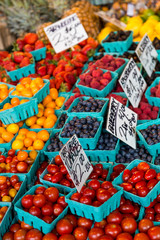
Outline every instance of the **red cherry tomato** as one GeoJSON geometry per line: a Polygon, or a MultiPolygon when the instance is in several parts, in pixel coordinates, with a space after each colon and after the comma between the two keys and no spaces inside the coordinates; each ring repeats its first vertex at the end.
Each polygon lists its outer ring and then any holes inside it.
{"type": "Polygon", "coordinates": [[[80,217],[78,220],[77,224],[79,227],[83,227],[89,230],[91,229],[93,222],[93,221],[84,217],[80,217]]]}
{"type": "Polygon", "coordinates": [[[66,234],[70,234],[73,230],[73,226],[71,222],[67,219],[62,219],[57,223],[56,228],[57,232],[61,235],[66,234]]]}
{"type": "Polygon", "coordinates": [[[96,190],[100,188],[101,185],[99,181],[97,180],[92,180],[88,183],[88,187],[89,187],[96,191],[96,190]]]}
{"type": "Polygon", "coordinates": [[[49,216],[53,215],[53,207],[50,205],[46,203],[42,208],[41,211],[42,211],[42,215],[45,216],[49,216]]]}
{"type": "Polygon", "coordinates": [[[35,229],[32,229],[28,231],[25,237],[25,240],[34,240],[32,239],[37,240],[42,240],[43,235],[39,230],[35,229]]]}
{"type": "Polygon", "coordinates": [[[127,233],[121,233],[117,236],[116,240],[133,240],[133,238],[131,234],[127,233]]]}
{"type": "Polygon", "coordinates": [[[59,196],[59,192],[57,188],[53,187],[51,187],[49,188],[44,191],[44,195],[47,199],[48,200],[52,202],[56,202],[59,196]]]}
{"type": "Polygon", "coordinates": [[[15,232],[14,236],[14,240],[24,240],[27,238],[25,238],[27,231],[24,229],[19,229],[19,230],[15,232]]]}
{"type": "Polygon", "coordinates": [[[123,178],[123,182],[127,182],[131,176],[131,171],[129,169],[125,169],[123,173],[122,180],[123,178]]]}
{"type": "Polygon", "coordinates": [[[41,208],[45,205],[46,201],[46,199],[44,195],[42,194],[38,194],[34,196],[33,199],[33,205],[39,208],[41,208]]]}
{"type": "Polygon", "coordinates": [[[150,165],[146,162],[141,162],[137,165],[137,169],[140,171],[144,171],[145,172],[150,169],[150,165]]]}
{"type": "Polygon", "coordinates": [[[24,208],[31,208],[33,205],[33,196],[31,195],[26,195],[22,198],[21,203],[24,208]]]}
{"type": "Polygon", "coordinates": [[[151,228],[148,230],[148,235],[151,240],[159,240],[160,238],[160,226],[155,226],[151,228]]]}
{"type": "Polygon", "coordinates": [[[143,240],[141,239],[146,240],[150,240],[147,234],[143,233],[139,233],[135,235],[134,240],[143,240]]]}
{"type": "Polygon", "coordinates": [[[106,189],[100,188],[96,191],[96,196],[98,201],[102,203],[106,202],[110,197],[111,199],[111,195],[106,189]]]}
{"type": "Polygon", "coordinates": [[[101,185],[101,188],[103,188],[107,190],[112,187],[113,187],[112,183],[108,181],[104,181],[101,185]]]}
{"type": "Polygon", "coordinates": [[[52,240],[50,239],[54,240],[58,240],[57,236],[53,233],[49,233],[45,235],[42,239],[43,240],[52,240]]]}
{"type": "Polygon", "coordinates": [[[124,218],[121,223],[121,225],[123,232],[126,232],[131,234],[135,233],[135,232],[137,228],[137,223],[135,219],[133,218],[124,218]]]}
{"type": "Polygon", "coordinates": [[[12,224],[9,230],[9,231],[14,233],[20,229],[21,228],[20,224],[16,223],[14,224],[12,224]]]}
{"type": "Polygon", "coordinates": [[[45,187],[41,186],[42,187],[38,187],[35,191],[36,196],[38,194],[43,194],[46,189],[45,187]]]}
{"type": "Polygon", "coordinates": [[[61,204],[63,207],[64,208],[66,208],[68,204],[65,202],[65,196],[61,196],[57,199],[57,203],[61,204]]]}
{"type": "Polygon", "coordinates": [[[148,229],[149,229],[154,226],[153,222],[151,220],[147,219],[143,219],[139,222],[138,227],[140,232],[147,233],[148,229]]]}
{"type": "Polygon", "coordinates": [[[62,159],[61,159],[60,155],[57,155],[54,160],[56,165],[62,165],[63,163],[62,159]]]}
{"type": "Polygon", "coordinates": [[[37,206],[33,206],[29,209],[29,213],[32,215],[39,217],[41,216],[41,212],[40,208],[36,207],[37,206]]]}
{"type": "Polygon", "coordinates": [[[47,166],[47,169],[50,174],[54,174],[60,171],[59,167],[58,166],[54,164],[51,164],[47,166]]]}
{"type": "Polygon", "coordinates": [[[73,231],[73,234],[76,240],[86,240],[88,235],[88,232],[86,228],[82,227],[78,227],[74,229],[76,230],[73,231]]]}
{"type": "Polygon", "coordinates": [[[105,234],[107,234],[111,236],[115,239],[122,231],[122,229],[119,224],[111,223],[110,223],[106,225],[105,230],[105,234]]]}
{"type": "Polygon", "coordinates": [[[100,238],[100,237],[104,235],[104,230],[101,228],[93,227],[95,228],[92,228],[89,232],[88,236],[89,240],[96,240],[100,238]]]}
{"type": "Polygon", "coordinates": [[[148,181],[155,178],[157,174],[155,170],[154,169],[150,169],[146,171],[145,176],[144,176],[147,181],[148,181]]]}
{"type": "Polygon", "coordinates": [[[113,223],[120,224],[123,218],[123,216],[118,210],[117,212],[115,211],[111,213],[110,213],[108,217],[107,218],[107,222],[109,223],[113,223]]]}
{"type": "Polygon", "coordinates": [[[143,197],[145,197],[148,193],[149,191],[147,187],[140,187],[142,188],[138,189],[138,196],[143,197]]]}

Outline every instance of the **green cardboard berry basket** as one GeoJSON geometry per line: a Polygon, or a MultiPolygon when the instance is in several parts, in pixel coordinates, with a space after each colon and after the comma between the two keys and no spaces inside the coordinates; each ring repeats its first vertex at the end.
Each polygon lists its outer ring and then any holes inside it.
{"type": "Polygon", "coordinates": [[[151,88],[154,87],[158,85],[160,81],[160,77],[156,78],[153,82],[147,89],[145,93],[145,97],[146,97],[150,105],[160,107],[160,98],[151,96],[151,88]]]}
{"type": "MultiPolygon", "coordinates": [[[[97,117],[97,119],[100,123],[100,125],[94,137],[92,138],[78,138],[80,143],[82,146],[82,148],[87,150],[88,149],[95,149],[96,146],[102,130],[103,121],[103,117],[97,117]]],[[[69,116],[64,126],[60,132],[59,138],[62,143],[64,144],[71,138],[65,138],[61,137],[61,134],[64,129],[66,124],[70,122],[69,121],[73,119],[75,117],[71,116],[69,116]]],[[[79,119],[87,117],[83,115],[83,112],[82,114],[78,116],[77,115],[78,119],[79,119]]],[[[88,115],[89,117],[89,114],[88,115]]]]}
{"type": "Polygon", "coordinates": [[[12,81],[16,81],[22,79],[20,78],[26,77],[31,74],[35,74],[35,62],[33,57],[33,63],[28,65],[28,66],[23,67],[13,71],[7,71],[6,69],[6,73],[8,74],[12,81]]]}
{"type": "MultiPolygon", "coordinates": [[[[68,210],[68,207],[66,207],[63,211],[53,222],[49,224],[44,221],[41,219],[37,217],[32,215],[29,213],[24,211],[22,205],[21,206],[21,201],[23,197],[24,196],[29,194],[34,195],[34,193],[37,188],[42,186],[47,188],[48,187],[40,184],[39,184],[35,186],[34,186],[21,197],[17,202],[14,207],[14,209],[16,212],[20,221],[24,221],[27,225],[28,224],[34,228],[35,228],[41,231],[45,234],[46,234],[52,231],[52,230],[56,225],[59,220],[65,216],[68,210]]],[[[64,196],[63,194],[59,194],[60,196],[64,196]]]]}
{"type": "MultiPolygon", "coordinates": [[[[5,103],[9,103],[9,95],[7,98],[3,100],[0,104],[0,108],[2,108],[5,103]]],[[[13,88],[15,89],[15,85],[14,87],[13,85],[1,82],[0,83],[0,84],[4,84],[8,86],[8,89],[13,88]]]]}
{"type": "MultiPolygon", "coordinates": [[[[114,88],[116,86],[118,75],[117,73],[111,72],[112,79],[107,85],[105,88],[101,90],[95,89],[81,85],[79,84],[80,80],[79,78],[77,82],[76,83],[76,87],[78,87],[79,88],[81,93],[87,96],[98,97],[102,97],[102,98],[109,94],[114,88]]],[[[105,72],[109,72],[111,71],[106,70],[103,70],[104,74],[105,72]]]]}
{"type": "Polygon", "coordinates": [[[40,61],[41,59],[45,59],[46,57],[46,52],[47,48],[45,47],[38,49],[30,52],[33,56],[35,60],[36,61],[40,61]]]}
{"type": "Polygon", "coordinates": [[[0,224],[0,238],[1,240],[3,236],[8,229],[12,221],[12,204],[8,202],[0,202],[0,207],[2,207],[7,206],[8,208],[7,212],[5,214],[1,223],[0,224]]]}
{"type": "Polygon", "coordinates": [[[136,131],[139,137],[141,142],[143,143],[145,147],[152,156],[156,156],[155,155],[160,153],[160,142],[156,144],[152,145],[150,145],[148,144],[140,131],[140,130],[144,130],[145,129],[149,126],[154,125],[152,124],[160,125],[160,119],[155,119],[157,120],[152,120],[143,124],[142,124],[138,126],[137,125],[136,131]]]}
{"type": "MultiPolygon", "coordinates": [[[[128,38],[124,41],[108,42],[104,42],[104,40],[106,40],[109,36],[109,35],[103,40],[101,44],[104,48],[106,52],[124,52],[128,50],[132,44],[133,40],[133,33],[132,30],[128,38]]],[[[114,32],[117,33],[117,31],[114,32]]]]}
{"type": "MultiPolygon", "coordinates": [[[[12,94],[14,90],[13,90],[9,93],[9,97],[12,98],[16,97],[21,100],[24,99],[26,99],[31,100],[36,98],[38,103],[40,103],[49,93],[49,84],[50,84],[49,80],[43,79],[44,83],[44,86],[32,97],[14,96],[16,95],[13,96],[12,94]]],[[[32,80],[34,79],[33,77],[32,80]]]]}
{"type": "MultiPolygon", "coordinates": [[[[100,206],[99,207],[95,207],[90,205],[88,205],[78,202],[74,201],[70,199],[73,193],[77,192],[77,190],[74,190],[65,197],[66,201],[67,202],[69,207],[72,214],[75,214],[79,216],[85,217],[94,221],[99,222],[101,221],[113,211],[120,206],[120,202],[123,192],[122,188],[120,189],[117,188],[117,186],[113,185],[118,191],[110,198],[100,206]]],[[[101,181],[100,181],[101,183],[103,182],[101,181]]]]}
{"type": "MultiPolygon", "coordinates": [[[[95,100],[99,100],[104,101],[104,105],[102,107],[100,112],[83,112],[84,117],[86,115],[87,117],[89,113],[90,116],[96,117],[100,117],[105,115],[106,113],[107,108],[109,101],[108,99],[104,98],[94,98],[95,100]]],[[[72,112],[73,107],[76,106],[77,106],[77,105],[80,101],[80,99],[83,99],[85,101],[90,99],[90,97],[79,97],[75,99],[70,106],[68,110],[68,111],[67,115],[70,116],[77,116],[82,114],[82,112],[72,112]]]]}
{"type": "MultiPolygon", "coordinates": [[[[123,191],[124,196],[128,199],[143,206],[144,207],[148,207],[150,204],[157,196],[160,192],[160,182],[158,182],[154,187],[146,196],[147,197],[141,197],[131,193],[124,190],[123,191]]],[[[113,184],[117,186],[119,190],[123,188],[119,186],[119,185],[123,183],[123,178],[122,180],[123,175],[123,171],[118,177],[114,179],[113,184]]],[[[140,162],[145,162],[137,159],[133,161],[125,168],[130,170],[137,166],[140,162]]],[[[151,169],[154,169],[158,174],[160,171],[160,167],[152,164],[148,163],[150,165],[151,169]]]]}
{"type": "Polygon", "coordinates": [[[7,125],[13,123],[17,123],[26,119],[37,114],[38,112],[38,104],[37,99],[32,99],[27,102],[14,107],[10,109],[5,110],[0,112],[0,119],[3,123],[3,124],[7,125]]]}

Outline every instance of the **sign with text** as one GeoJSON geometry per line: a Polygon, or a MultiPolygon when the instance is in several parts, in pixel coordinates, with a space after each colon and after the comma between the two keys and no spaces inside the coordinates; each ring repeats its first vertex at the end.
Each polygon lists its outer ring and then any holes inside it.
{"type": "Polygon", "coordinates": [[[72,180],[76,187],[78,192],[80,192],[82,187],[88,178],[91,173],[93,169],[93,168],[84,151],[76,135],[73,135],[73,136],[63,147],[59,153],[65,166],[66,166],[68,172],[72,179],[72,180]]]}
{"type": "Polygon", "coordinates": [[[157,58],[158,54],[152,43],[149,38],[147,34],[146,33],[138,45],[136,49],[136,53],[140,60],[147,73],[150,78],[152,74],[157,62],[157,58]]]}
{"type": "Polygon", "coordinates": [[[106,130],[124,142],[133,148],[136,149],[136,132],[137,118],[137,114],[128,108],[112,97],[111,96],[109,110],[107,121],[107,125],[106,130]]]}
{"type": "Polygon", "coordinates": [[[126,94],[129,100],[134,108],[137,108],[141,100],[141,98],[147,86],[147,85],[136,64],[132,58],[131,58],[127,65],[126,66],[119,80],[119,82],[121,86],[126,94]]]}
{"type": "Polygon", "coordinates": [[[62,51],[72,47],[82,41],[88,38],[88,36],[86,32],[77,15],[78,14],[73,14],[71,15],[44,28],[45,31],[47,36],[49,39],[56,53],[62,52],[62,51]]]}

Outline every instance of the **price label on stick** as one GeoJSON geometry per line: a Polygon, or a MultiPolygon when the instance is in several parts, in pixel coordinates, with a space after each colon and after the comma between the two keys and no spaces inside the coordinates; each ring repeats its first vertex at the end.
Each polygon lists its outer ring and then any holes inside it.
{"type": "Polygon", "coordinates": [[[152,74],[157,62],[157,58],[158,54],[152,43],[149,38],[147,34],[146,33],[138,45],[136,49],[136,53],[140,60],[147,73],[150,78],[152,74]]]}
{"type": "Polygon", "coordinates": [[[78,192],[80,192],[82,187],[88,178],[91,173],[93,169],[93,168],[84,151],[76,135],[73,135],[73,136],[63,147],[59,153],[65,166],[66,166],[68,172],[72,179],[76,187],[78,192]]]}
{"type": "Polygon", "coordinates": [[[136,132],[137,118],[137,114],[128,108],[112,97],[111,96],[107,121],[107,125],[106,130],[124,142],[133,148],[136,149],[136,132]]]}
{"type": "Polygon", "coordinates": [[[71,15],[44,28],[45,31],[47,36],[49,39],[56,53],[62,52],[62,51],[72,47],[82,41],[88,38],[88,36],[86,32],[77,15],[78,14],[73,14],[71,15]]]}
{"type": "Polygon", "coordinates": [[[126,94],[133,107],[137,108],[141,100],[141,98],[145,89],[146,89],[147,85],[136,64],[132,58],[131,58],[127,65],[126,66],[119,80],[119,82],[121,86],[126,94]]]}

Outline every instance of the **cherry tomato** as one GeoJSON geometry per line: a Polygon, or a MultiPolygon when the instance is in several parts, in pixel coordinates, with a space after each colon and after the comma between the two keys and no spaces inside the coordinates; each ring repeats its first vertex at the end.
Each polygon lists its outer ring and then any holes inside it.
{"type": "Polygon", "coordinates": [[[122,231],[122,229],[119,224],[111,223],[110,223],[106,225],[105,230],[105,234],[107,234],[111,236],[115,239],[122,231]]]}
{"type": "Polygon", "coordinates": [[[26,195],[22,198],[21,203],[24,208],[31,208],[33,205],[33,196],[31,195],[26,195]]]}
{"type": "Polygon", "coordinates": [[[39,230],[35,229],[32,229],[28,231],[25,237],[25,240],[34,240],[32,239],[37,240],[42,240],[43,235],[39,230]]]}
{"type": "Polygon", "coordinates": [[[77,192],[75,193],[73,193],[71,197],[71,200],[79,202],[81,197],[82,197],[82,194],[77,192]]]}
{"type": "Polygon", "coordinates": [[[139,222],[138,227],[140,232],[147,233],[148,229],[149,229],[154,226],[153,222],[151,220],[147,219],[143,219],[139,222]]]}
{"type": "Polygon", "coordinates": [[[8,232],[4,234],[3,239],[4,240],[14,240],[14,233],[12,232],[8,232]]]}
{"type": "Polygon", "coordinates": [[[23,173],[27,172],[28,164],[25,162],[18,162],[17,167],[16,165],[18,172],[23,173]]]}
{"type": "Polygon", "coordinates": [[[127,182],[131,176],[131,171],[129,169],[125,169],[123,173],[122,180],[123,178],[123,182],[127,182]]]}
{"type": "Polygon", "coordinates": [[[17,175],[13,175],[12,177],[11,175],[10,181],[12,186],[16,186],[14,185],[19,182],[19,177],[17,175]]]}
{"type": "Polygon", "coordinates": [[[49,224],[52,223],[53,219],[51,216],[45,216],[41,219],[44,221],[49,224]]]}
{"type": "Polygon", "coordinates": [[[101,185],[101,188],[103,188],[107,190],[112,187],[113,187],[112,183],[108,181],[104,181],[101,185]]]}
{"type": "Polygon", "coordinates": [[[131,191],[133,187],[131,183],[124,183],[120,184],[121,188],[122,186],[124,190],[127,191],[131,191]]]}
{"type": "Polygon", "coordinates": [[[159,240],[160,238],[160,226],[155,226],[151,228],[148,230],[148,235],[151,240],[159,240]]]}
{"type": "Polygon", "coordinates": [[[73,234],[76,240],[86,240],[88,235],[88,232],[86,228],[82,227],[77,227],[73,232],[73,234]]]}
{"type": "Polygon", "coordinates": [[[64,178],[64,180],[63,178],[60,182],[60,184],[68,187],[71,187],[71,182],[68,180],[64,178]]]}
{"type": "Polygon", "coordinates": [[[83,196],[85,196],[89,197],[93,200],[94,199],[96,194],[95,192],[96,191],[92,189],[87,187],[87,189],[86,187],[83,193],[83,196]]]}
{"type": "Polygon", "coordinates": [[[59,196],[59,193],[58,189],[54,187],[51,187],[49,188],[44,191],[44,195],[48,200],[52,202],[56,202],[59,196]]]}
{"type": "Polygon", "coordinates": [[[138,196],[143,197],[145,197],[148,193],[149,191],[147,187],[140,187],[142,188],[138,189],[138,196]]]}
{"type": "Polygon", "coordinates": [[[122,172],[125,168],[126,167],[122,164],[119,164],[115,166],[114,165],[113,172],[119,173],[118,174],[122,172]]]}
{"type": "Polygon", "coordinates": [[[54,240],[58,240],[57,236],[53,233],[49,233],[45,235],[42,239],[43,240],[52,240],[50,239],[54,240]]]}
{"type": "Polygon", "coordinates": [[[98,201],[102,203],[103,203],[108,200],[111,196],[111,195],[106,189],[100,188],[96,191],[96,196],[98,201]]]}
{"type": "Polygon", "coordinates": [[[14,233],[20,229],[21,228],[20,224],[16,223],[14,224],[12,224],[9,230],[9,231],[14,233]]]}
{"type": "Polygon", "coordinates": [[[100,222],[95,222],[94,227],[97,228],[95,227],[100,228],[104,229],[107,223],[107,220],[104,219],[100,222]]]}
{"type": "Polygon", "coordinates": [[[104,235],[104,230],[101,228],[93,227],[95,228],[92,228],[89,232],[88,236],[89,240],[96,240],[100,238],[100,237],[104,235]]]}
{"type": "Polygon", "coordinates": [[[116,240],[133,240],[133,238],[131,234],[127,233],[121,233],[117,236],[116,240]]]}
{"type": "Polygon", "coordinates": [[[135,219],[133,218],[124,218],[121,223],[121,225],[123,232],[126,232],[131,234],[135,233],[135,232],[137,228],[137,223],[135,219]]]}
{"type": "Polygon", "coordinates": [[[51,216],[53,213],[53,207],[50,205],[46,203],[41,209],[43,217],[44,216],[51,216]]]}
{"type": "Polygon", "coordinates": [[[19,230],[15,232],[14,236],[14,240],[24,240],[27,238],[25,238],[27,231],[24,229],[19,229],[19,230]]]}
{"type": "Polygon", "coordinates": [[[54,160],[56,165],[62,165],[63,163],[62,159],[61,159],[60,155],[57,155],[54,160]]]}
{"type": "Polygon", "coordinates": [[[10,149],[8,152],[8,156],[14,157],[15,155],[15,150],[14,149],[10,149]]]}
{"type": "Polygon", "coordinates": [[[61,167],[60,165],[60,172],[64,175],[68,173],[66,168],[63,164],[61,167]]]}
{"type": "Polygon", "coordinates": [[[77,223],[79,227],[84,227],[89,230],[91,229],[93,222],[93,221],[84,217],[81,217],[79,218],[77,223]]]}
{"type": "Polygon", "coordinates": [[[144,181],[140,181],[135,184],[135,187],[137,190],[141,188],[142,187],[146,187],[147,184],[146,181],[142,180],[144,181]]]}
{"type": "Polygon", "coordinates": [[[52,175],[48,173],[49,174],[45,174],[43,178],[43,179],[47,181],[51,181],[52,177],[52,175]]]}
{"type": "Polygon", "coordinates": [[[82,196],[79,201],[79,202],[87,205],[91,205],[92,204],[92,200],[91,197],[86,196],[82,196]]]}
{"type": "Polygon", "coordinates": [[[109,235],[104,235],[100,237],[99,240],[113,240],[113,238],[109,235]]]}
{"type": "Polygon", "coordinates": [[[66,234],[70,234],[73,230],[73,226],[71,222],[67,219],[62,219],[59,221],[58,222],[56,226],[56,229],[59,234],[61,235],[66,234]]]}
{"type": "Polygon", "coordinates": [[[76,226],[77,228],[77,218],[72,214],[67,214],[64,218],[69,220],[75,229],[76,226]]]}
{"type": "Polygon", "coordinates": [[[160,203],[156,203],[154,207],[155,212],[158,214],[160,214],[160,203]]]}
{"type": "Polygon", "coordinates": [[[97,180],[92,180],[88,183],[88,187],[89,187],[96,191],[96,190],[100,188],[101,185],[99,181],[97,180]]]}
{"type": "Polygon", "coordinates": [[[146,162],[141,162],[137,165],[137,169],[140,171],[144,171],[145,172],[150,169],[150,165],[146,162]]]}
{"type": "Polygon", "coordinates": [[[57,203],[61,204],[63,207],[64,208],[66,208],[68,204],[65,202],[65,196],[61,196],[57,199],[57,203]]]}
{"type": "Polygon", "coordinates": [[[133,183],[136,183],[142,180],[144,175],[144,172],[142,171],[137,171],[132,175],[131,180],[133,183]]]}
{"type": "Polygon", "coordinates": [[[39,217],[41,216],[41,212],[40,208],[36,207],[37,206],[33,206],[29,209],[29,213],[32,215],[39,217]]]}
{"type": "Polygon", "coordinates": [[[53,183],[57,183],[61,181],[63,177],[63,176],[62,172],[57,172],[52,176],[51,181],[53,183]]]}
{"type": "Polygon", "coordinates": [[[146,240],[150,240],[147,234],[143,233],[139,233],[135,235],[134,240],[143,240],[141,239],[146,240]]]}
{"type": "MultiPolygon", "coordinates": [[[[75,237],[71,234],[65,234],[61,236],[60,236],[58,240],[75,240],[75,237]]],[[[49,238],[48,240],[50,240],[49,238]]]]}
{"type": "Polygon", "coordinates": [[[121,205],[119,209],[121,213],[133,213],[134,209],[134,206],[133,205],[128,203],[125,203],[121,205]]]}
{"type": "Polygon", "coordinates": [[[152,221],[154,221],[154,214],[150,213],[146,214],[146,216],[145,214],[144,219],[148,219],[152,221]]]}
{"type": "Polygon", "coordinates": [[[159,181],[155,179],[151,179],[147,184],[147,188],[148,188],[150,192],[158,182],[159,181]]]}
{"type": "Polygon", "coordinates": [[[29,225],[24,222],[21,222],[21,228],[26,230],[30,230],[34,228],[33,227],[29,225]]]}
{"type": "Polygon", "coordinates": [[[55,216],[59,216],[63,211],[64,209],[60,204],[56,203],[57,204],[54,204],[53,208],[53,212],[55,216]]]}
{"type": "Polygon", "coordinates": [[[157,174],[155,170],[154,169],[150,169],[148,170],[147,170],[144,177],[145,177],[145,179],[149,181],[150,180],[155,178],[157,174]]]}
{"type": "Polygon", "coordinates": [[[113,223],[120,224],[123,218],[123,216],[118,210],[117,212],[115,211],[111,213],[110,213],[108,217],[107,218],[107,222],[109,223],[113,223]]]}
{"type": "Polygon", "coordinates": [[[4,155],[0,155],[0,163],[5,163],[6,157],[4,155]]]}
{"type": "Polygon", "coordinates": [[[38,187],[35,191],[36,196],[38,194],[43,194],[46,189],[45,187],[41,186],[42,187],[38,187]]]}

